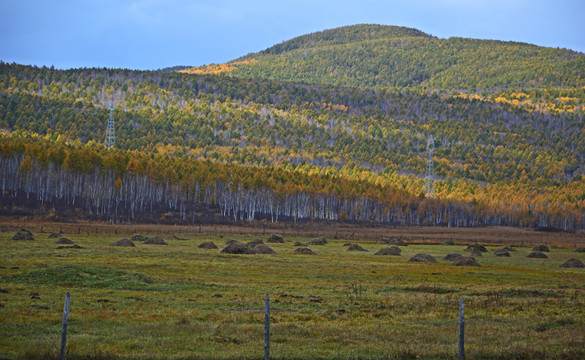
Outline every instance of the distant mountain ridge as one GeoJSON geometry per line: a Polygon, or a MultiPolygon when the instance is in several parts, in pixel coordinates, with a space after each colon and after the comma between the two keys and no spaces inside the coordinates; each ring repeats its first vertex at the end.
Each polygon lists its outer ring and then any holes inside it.
{"type": "MultiPolygon", "coordinates": [[[[585,87],[585,54],[570,50],[544,47],[523,43],[459,38],[440,39],[411,28],[377,25],[353,25],[323,31],[297,37],[256,53],[249,54],[226,64],[221,68],[230,75],[245,78],[252,78],[356,87],[417,87],[439,89],[494,89],[558,87],[585,87]]],[[[201,68],[195,68],[184,72],[206,72],[201,68]]],[[[217,73],[217,67],[212,72],[217,73]]]]}
{"type": "MultiPolygon", "coordinates": [[[[260,52],[260,54],[270,54],[275,55],[301,48],[305,48],[318,46],[344,44],[359,41],[365,41],[388,38],[417,37],[431,37],[417,29],[393,26],[373,25],[358,25],[356,26],[347,26],[334,29],[317,32],[297,37],[273,46],[260,52]]],[[[249,56],[241,58],[244,59],[249,56]]]]}

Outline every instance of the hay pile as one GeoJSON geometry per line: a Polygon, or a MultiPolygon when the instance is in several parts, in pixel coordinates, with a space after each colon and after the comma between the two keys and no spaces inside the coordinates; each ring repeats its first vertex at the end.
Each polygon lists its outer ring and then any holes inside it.
{"type": "Polygon", "coordinates": [[[283,243],[285,242],[283,237],[279,235],[273,234],[267,239],[268,244],[269,243],[283,243]]]}
{"type": "Polygon", "coordinates": [[[506,250],[501,248],[495,251],[494,254],[497,257],[510,257],[510,253],[506,250]]]}
{"type": "Polygon", "coordinates": [[[533,251],[544,252],[550,252],[548,246],[541,244],[536,246],[532,249],[533,251]]]}
{"type": "Polygon", "coordinates": [[[481,251],[476,248],[472,248],[470,252],[470,256],[473,257],[481,257],[483,256],[481,252],[481,251]]]}
{"type": "Polygon", "coordinates": [[[253,249],[253,251],[257,254],[277,254],[272,248],[265,244],[257,244],[253,249]]]}
{"type": "Polygon", "coordinates": [[[58,249],[82,249],[82,247],[76,244],[72,244],[74,245],[66,246],[60,246],[56,248],[58,249]]]}
{"type": "Polygon", "coordinates": [[[186,238],[182,238],[175,235],[171,235],[166,238],[169,240],[187,240],[186,238]]]}
{"type": "Polygon", "coordinates": [[[585,268],[585,264],[580,260],[575,258],[571,258],[564,263],[559,266],[562,268],[585,268]]]}
{"type": "Polygon", "coordinates": [[[55,243],[56,244],[66,244],[71,245],[75,243],[73,241],[69,239],[64,237],[60,237],[55,243]]]}
{"type": "Polygon", "coordinates": [[[376,252],[374,255],[380,255],[397,256],[401,256],[401,249],[396,246],[391,246],[393,247],[389,247],[383,248],[376,252]]]}
{"type": "Polygon", "coordinates": [[[482,266],[474,259],[476,258],[471,257],[461,256],[461,257],[455,260],[451,263],[451,265],[456,266],[482,266]]]}
{"type": "Polygon", "coordinates": [[[153,238],[149,238],[143,242],[145,243],[143,244],[154,245],[169,245],[160,237],[151,237],[153,238]]]}
{"type": "Polygon", "coordinates": [[[350,246],[353,244],[350,242],[343,244],[344,247],[350,246]]]}
{"type": "Polygon", "coordinates": [[[447,245],[450,246],[455,245],[455,242],[454,241],[449,239],[450,240],[445,240],[443,243],[443,245],[447,245]]]}
{"type": "Polygon", "coordinates": [[[110,244],[108,245],[112,246],[129,247],[135,247],[135,245],[131,240],[127,238],[124,238],[110,244]]]}
{"type": "Polygon", "coordinates": [[[506,245],[507,246],[503,246],[498,249],[504,250],[510,252],[516,252],[517,250],[510,246],[506,245]]]}
{"type": "Polygon", "coordinates": [[[411,257],[408,261],[411,262],[417,262],[432,263],[436,263],[438,262],[435,257],[432,256],[428,254],[423,253],[419,253],[411,257]]]}
{"type": "Polygon", "coordinates": [[[474,249],[478,251],[479,252],[487,252],[487,250],[484,246],[477,243],[474,243],[467,246],[466,251],[473,251],[474,249]]]}
{"type": "Polygon", "coordinates": [[[50,239],[55,239],[55,238],[57,239],[61,237],[61,234],[59,233],[52,233],[47,237],[50,239]]]}
{"type": "Polygon", "coordinates": [[[585,253],[585,247],[582,247],[575,249],[574,252],[581,253],[585,253]]]}
{"type": "Polygon", "coordinates": [[[307,244],[297,241],[296,241],[293,246],[298,247],[300,246],[305,247],[307,246],[307,244]]]}
{"type": "Polygon", "coordinates": [[[132,236],[131,239],[133,242],[140,241],[145,241],[149,238],[147,236],[139,234],[136,234],[132,236]]]}
{"type": "Polygon", "coordinates": [[[210,241],[205,241],[207,242],[204,242],[199,245],[198,244],[198,248],[205,249],[218,249],[218,248],[214,243],[210,241]]]}
{"type": "Polygon", "coordinates": [[[384,244],[400,246],[407,246],[407,245],[403,240],[395,238],[382,238],[377,242],[380,244],[384,244]]]}
{"type": "Polygon", "coordinates": [[[25,229],[20,229],[12,238],[12,240],[26,240],[30,241],[35,240],[32,233],[29,231],[25,229]]]}
{"type": "Polygon", "coordinates": [[[234,239],[229,239],[224,242],[226,243],[224,244],[229,245],[233,243],[238,243],[240,242],[234,239]]]}
{"type": "Polygon", "coordinates": [[[534,251],[527,255],[527,258],[538,258],[547,259],[548,257],[547,255],[541,252],[535,251],[534,251]]]}
{"type": "Polygon", "coordinates": [[[325,237],[317,237],[319,238],[314,238],[307,242],[307,245],[319,245],[319,246],[328,244],[328,243],[325,237]]]}
{"type": "Polygon", "coordinates": [[[250,248],[246,245],[237,241],[236,241],[229,243],[225,248],[221,250],[221,253],[228,254],[248,254],[250,255],[255,254],[254,250],[250,248]]]}
{"type": "Polygon", "coordinates": [[[444,260],[449,261],[453,261],[458,259],[462,257],[463,257],[463,255],[456,253],[450,253],[446,255],[441,259],[444,260]]]}
{"type": "Polygon", "coordinates": [[[257,245],[264,244],[264,242],[260,239],[254,239],[247,243],[247,245],[248,247],[253,248],[257,245]]]}
{"type": "Polygon", "coordinates": [[[306,247],[297,247],[293,252],[293,254],[302,254],[311,255],[315,255],[315,251],[314,253],[310,248],[306,247]]]}
{"type": "Polygon", "coordinates": [[[353,244],[349,246],[347,250],[350,251],[356,251],[366,252],[370,251],[357,244],[353,244]]]}

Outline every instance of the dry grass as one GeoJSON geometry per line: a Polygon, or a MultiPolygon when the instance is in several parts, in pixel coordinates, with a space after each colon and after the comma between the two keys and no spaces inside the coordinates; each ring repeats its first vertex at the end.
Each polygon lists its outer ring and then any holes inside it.
{"type": "Polygon", "coordinates": [[[296,225],[285,223],[273,223],[260,221],[253,224],[233,225],[163,225],[155,224],[113,225],[105,223],[60,223],[44,222],[34,219],[17,221],[13,219],[0,218],[0,232],[16,231],[24,227],[36,233],[62,232],[67,235],[136,234],[144,234],[149,236],[191,233],[198,234],[218,234],[226,236],[239,235],[262,236],[265,240],[272,233],[283,235],[287,238],[294,237],[313,238],[323,236],[329,239],[343,239],[362,242],[374,242],[383,238],[399,238],[409,243],[422,244],[442,244],[447,240],[452,240],[458,245],[468,245],[476,242],[485,245],[504,245],[533,247],[540,244],[546,244],[551,247],[574,249],[585,245],[585,231],[578,231],[574,233],[536,231],[532,229],[503,227],[463,228],[428,227],[403,227],[381,226],[372,227],[349,224],[303,222],[296,225]]]}
{"type": "MultiPolygon", "coordinates": [[[[369,253],[350,252],[342,245],[348,240],[328,236],[328,245],[320,247],[314,256],[292,256],[295,241],[305,242],[317,234],[298,237],[285,233],[285,244],[270,244],[279,255],[229,255],[196,247],[204,240],[222,244],[228,237],[244,242],[263,236],[255,232],[249,235],[233,231],[224,235],[199,232],[197,227],[188,229],[167,227],[157,229],[170,245],[154,247],[136,243],[136,248],[109,247],[109,243],[133,233],[133,227],[117,227],[118,234],[67,234],[81,249],[59,249],[48,236],[53,227],[42,234],[34,231],[36,241],[18,242],[10,240],[11,232],[0,234],[0,352],[6,359],[57,357],[64,292],[71,292],[69,359],[145,359],[149,358],[172,359],[195,358],[258,359],[263,353],[263,298],[269,292],[272,300],[272,357],[291,359],[334,358],[342,359],[413,358],[453,358],[456,350],[458,298],[466,298],[466,351],[468,359],[483,358],[584,358],[585,350],[585,272],[581,269],[562,269],[558,266],[573,256],[585,261],[585,254],[552,248],[548,259],[526,259],[530,248],[520,248],[508,258],[493,257],[494,246],[480,260],[481,268],[453,267],[445,260],[435,264],[407,263],[408,258],[417,253],[428,253],[439,259],[451,252],[463,252],[465,246],[417,245],[402,248],[402,256],[382,257],[372,255],[385,244],[368,244],[369,253]],[[167,240],[167,231],[188,240],[167,240]]],[[[141,228],[136,231],[147,235],[150,228],[141,228]]]]}

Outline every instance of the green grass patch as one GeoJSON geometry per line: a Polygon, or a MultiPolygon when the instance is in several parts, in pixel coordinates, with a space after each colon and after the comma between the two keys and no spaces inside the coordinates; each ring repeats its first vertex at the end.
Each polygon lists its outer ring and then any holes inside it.
{"type": "MultiPolygon", "coordinates": [[[[488,253],[478,259],[482,267],[455,267],[444,261],[434,264],[409,263],[408,259],[416,253],[427,253],[439,259],[447,253],[464,251],[462,246],[412,245],[402,248],[402,256],[373,256],[384,244],[363,244],[370,252],[348,252],[343,240],[329,240],[327,245],[312,247],[317,255],[293,255],[295,241],[307,242],[309,238],[287,237],[284,243],[269,244],[279,255],[225,255],[216,250],[197,249],[202,241],[213,240],[221,249],[225,240],[216,235],[180,234],[185,240],[168,239],[168,246],[150,246],[137,242],[135,249],[108,246],[123,235],[69,236],[84,249],[57,249],[52,239],[36,235],[36,242],[24,243],[9,240],[10,234],[0,234],[0,352],[6,359],[55,358],[58,354],[64,293],[71,292],[71,306],[67,359],[259,359],[263,353],[264,301],[266,294],[270,293],[272,330],[271,359],[451,359],[457,352],[457,323],[459,299],[464,297],[466,306],[466,359],[502,359],[515,358],[538,359],[583,358],[585,346],[585,308],[582,300],[585,293],[585,271],[578,269],[565,270],[558,267],[571,256],[585,260],[585,255],[558,249],[551,251],[549,259],[534,261],[525,257],[530,249],[521,249],[508,258],[500,258],[488,253]]],[[[232,236],[245,243],[256,237],[237,234],[232,236]]]]}
{"type": "Polygon", "coordinates": [[[70,287],[105,288],[119,290],[153,290],[161,288],[156,283],[155,279],[140,273],[133,272],[105,267],[100,267],[85,265],[66,264],[66,265],[51,266],[44,269],[30,271],[15,275],[5,276],[0,280],[4,283],[50,286],[70,287]]]}

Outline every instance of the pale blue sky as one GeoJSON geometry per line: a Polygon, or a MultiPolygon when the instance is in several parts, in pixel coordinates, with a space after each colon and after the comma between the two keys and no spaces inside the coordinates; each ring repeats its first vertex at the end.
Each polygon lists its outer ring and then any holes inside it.
{"type": "Polygon", "coordinates": [[[27,64],[53,66],[60,68],[83,67],[99,67],[141,69],[155,69],[176,65],[199,65],[225,62],[249,53],[259,51],[285,40],[308,33],[346,25],[369,23],[413,27],[438,37],[447,38],[453,36],[518,41],[539,45],[566,48],[585,52],[585,1],[577,0],[477,0],[404,0],[400,1],[362,0],[351,1],[341,0],[259,0],[255,1],[221,0],[79,0],[75,1],[23,0],[0,0],[0,61],[27,64]]]}

